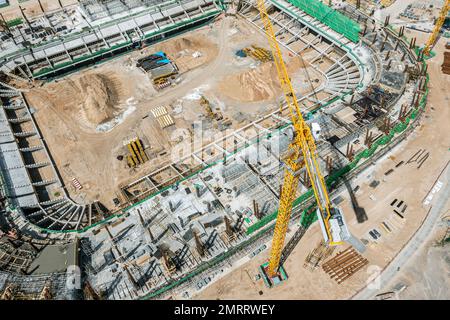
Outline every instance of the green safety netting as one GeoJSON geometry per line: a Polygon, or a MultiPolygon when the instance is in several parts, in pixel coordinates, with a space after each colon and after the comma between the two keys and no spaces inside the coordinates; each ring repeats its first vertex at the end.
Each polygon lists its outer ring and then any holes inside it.
{"type": "Polygon", "coordinates": [[[361,28],[359,24],[346,16],[331,8],[319,1],[311,0],[287,0],[292,4],[314,18],[327,25],[332,29],[337,32],[343,35],[351,41],[355,43],[359,41],[361,28]]]}
{"type": "Polygon", "coordinates": [[[19,25],[23,23],[23,20],[20,18],[15,18],[17,19],[10,20],[6,22],[7,26],[11,28],[19,25]]]}
{"type": "MultiPolygon", "coordinates": [[[[435,51],[431,51],[429,54],[424,56],[425,60],[431,59],[432,58],[436,56],[436,52],[435,51]]],[[[417,56],[420,56],[418,55],[422,53],[423,48],[416,46],[415,46],[414,50],[417,56]]]]}

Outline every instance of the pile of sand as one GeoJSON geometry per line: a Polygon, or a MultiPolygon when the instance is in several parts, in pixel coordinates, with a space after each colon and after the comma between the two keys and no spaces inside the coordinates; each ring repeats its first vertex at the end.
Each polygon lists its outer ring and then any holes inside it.
{"type": "MultiPolygon", "coordinates": [[[[281,95],[282,93],[277,71],[274,62],[266,62],[253,69],[237,74],[228,76],[218,84],[218,89],[228,97],[238,101],[247,102],[256,102],[266,100],[271,100],[281,95]]],[[[287,64],[287,70],[291,78],[301,69],[306,65],[297,58],[291,58],[287,64]]]]}
{"type": "Polygon", "coordinates": [[[81,106],[81,113],[90,124],[96,126],[109,121],[114,118],[115,115],[121,111],[118,107],[118,95],[116,86],[114,84],[113,80],[102,74],[88,74],[80,78],[76,81],[76,85],[80,88],[80,95],[84,100],[81,106]]]}
{"type": "Polygon", "coordinates": [[[50,108],[57,112],[59,116],[71,121],[76,121],[82,127],[86,129],[95,129],[100,125],[113,119],[123,111],[120,104],[120,99],[121,85],[114,74],[88,73],[84,75],[77,75],[70,78],[47,84],[41,87],[33,88],[26,96],[32,105],[39,110],[41,109],[50,108]]]}
{"type": "Polygon", "coordinates": [[[167,41],[155,46],[156,49],[161,50],[167,53],[168,54],[174,55],[178,55],[180,51],[199,48],[201,46],[200,42],[204,42],[205,41],[200,41],[197,39],[185,37],[181,37],[183,38],[179,38],[167,41]]]}
{"type": "Polygon", "coordinates": [[[218,46],[202,34],[176,38],[163,42],[157,44],[151,47],[151,52],[160,51],[165,52],[168,56],[171,59],[176,63],[181,73],[191,70],[209,62],[217,56],[218,52],[218,46]]]}
{"type": "Polygon", "coordinates": [[[235,75],[228,76],[219,83],[219,90],[224,94],[232,99],[247,102],[253,102],[272,99],[276,97],[281,93],[281,89],[278,80],[277,72],[274,63],[265,63],[254,69],[235,75]]]}

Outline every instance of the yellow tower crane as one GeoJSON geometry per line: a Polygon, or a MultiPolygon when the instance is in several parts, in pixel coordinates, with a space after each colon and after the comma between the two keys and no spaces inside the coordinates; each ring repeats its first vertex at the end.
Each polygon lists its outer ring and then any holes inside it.
{"type": "Polygon", "coordinates": [[[309,127],[304,120],[281,53],[265,4],[263,0],[257,0],[258,7],[268,41],[270,45],[282,89],[288,106],[293,127],[295,132],[293,140],[289,145],[285,162],[285,173],[280,198],[278,214],[275,226],[269,263],[266,273],[271,277],[277,276],[285,239],[294,201],[296,197],[301,169],[305,166],[311,182],[317,204],[317,212],[323,235],[328,245],[339,245],[350,236],[340,210],[331,206],[324,179],[319,168],[315,142],[309,127]]]}
{"type": "Polygon", "coordinates": [[[423,50],[423,53],[427,56],[431,55],[430,54],[431,49],[435,43],[438,37],[438,36],[447,16],[448,12],[450,8],[450,0],[445,0],[439,16],[435,24],[433,31],[426,44],[423,50]]]}

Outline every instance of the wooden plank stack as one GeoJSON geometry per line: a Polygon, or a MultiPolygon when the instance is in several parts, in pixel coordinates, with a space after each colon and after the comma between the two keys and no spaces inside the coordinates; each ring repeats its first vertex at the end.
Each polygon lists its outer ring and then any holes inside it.
{"type": "Polygon", "coordinates": [[[329,274],[332,279],[336,280],[338,284],[340,284],[366,265],[368,264],[368,260],[363,257],[352,247],[348,247],[348,248],[340,252],[335,256],[331,259],[326,262],[322,265],[322,269],[328,274],[329,274]]]}

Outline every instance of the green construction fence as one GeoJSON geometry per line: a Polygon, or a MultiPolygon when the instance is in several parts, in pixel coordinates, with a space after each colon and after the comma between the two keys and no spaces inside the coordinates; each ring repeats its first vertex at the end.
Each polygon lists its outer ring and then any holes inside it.
{"type": "Polygon", "coordinates": [[[330,27],[333,30],[343,35],[352,42],[356,43],[359,41],[361,28],[359,24],[346,16],[319,1],[313,0],[286,0],[290,3],[306,13],[311,16],[330,27]]]}

